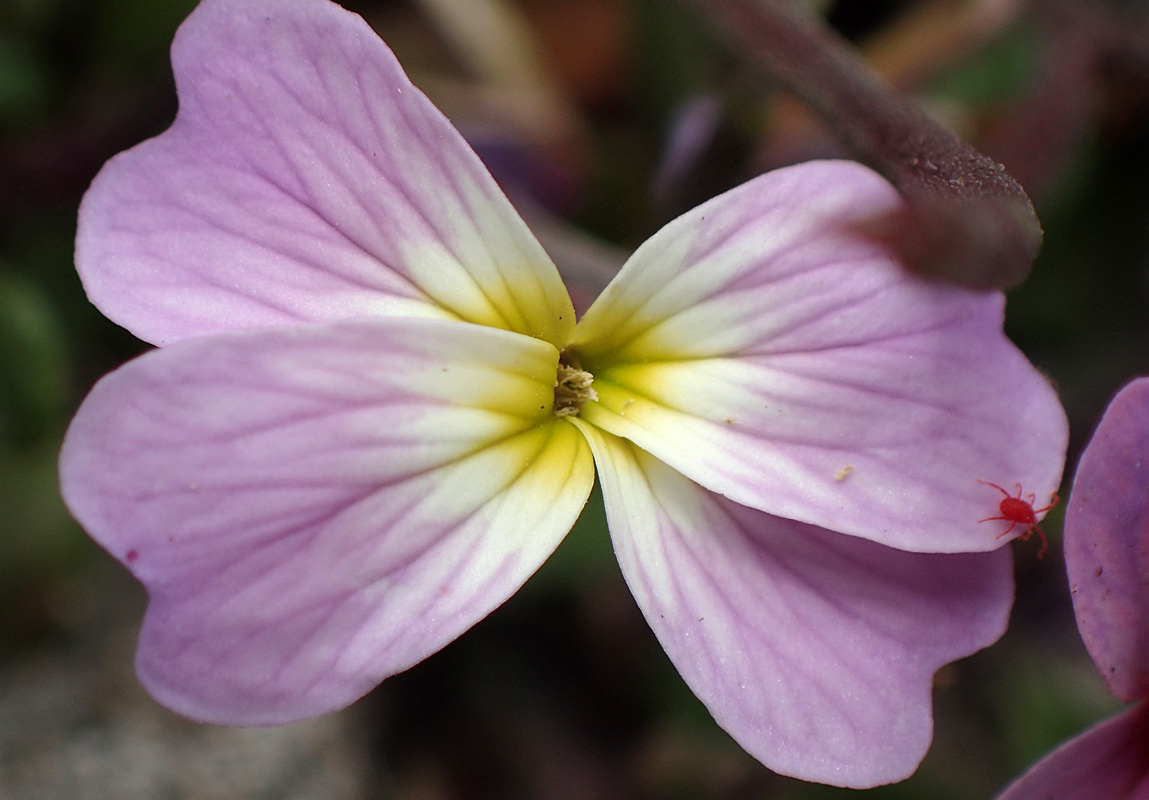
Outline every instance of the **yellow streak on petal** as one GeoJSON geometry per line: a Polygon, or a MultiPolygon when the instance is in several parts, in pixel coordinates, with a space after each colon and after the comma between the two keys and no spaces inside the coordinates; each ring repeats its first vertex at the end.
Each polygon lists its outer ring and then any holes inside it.
{"type": "Polygon", "coordinates": [[[561,349],[568,341],[575,325],[573,306],[555,267],[540,249],[536,252],[522,243],[524,250],[504,242],[493,241],[485,243],[497,251],[490,252],[473,244],[467,248],[469,261],[465,264],[441,243],[433,242],[405,246],[402,259],[408,266],[410,278],[438,307],[461,320],[524,334],[550,343],[561,349]]]}
{"type": "Polygon", "coordinates": [[[442,470],[434,483],[436,499],[443,503],[443,518],[460,520],[477,514],[491,524],[511,526],[503,535],[513,539],[528,538],[545,520],[568,517],[572,526],[589,494],[594,476],[593,460],[585,437],[567,422],[551,416],[548,420],[488,446],[442,470]]]}
{"type": "MultiPolygon", "coordinates": [[[[589,447],[584,436],[569,423],[552,416],[550,420],[498,446],[509,458],[513,458],[522,466],[515,485],[524,499],[542,504],[549,509],[553,504],[567,501],[571,483],[585,487],[588,494],[594,470],[589,447]]],[[[586,493],[578,501],[579,508],[586,501],[586,493]]]]}
{"type": "Polygon", "coordinates": [[[559,363],[559,351],[552,345],[536,339],[477,329],[475,337],[458,339],[454,351],[446,358],[434,357],[405,365],[404,387],[413,393],[448,407],[440,411],[440,418],[452,409],[464,418],[488,411],[517,421],[508,423],[516,430],[548,420],[552,413],[555,379],[559,363]]]}
{"type": "Polygon", "coordinates": [[[678,413],[670,409],[657,397],[653,398],[631,386],[619,384],[608,380],[596,379],[595,384],[598,396],[596,401],[585,403],[580,414],[581,419],[604,431],[608,431],[618,436],[629,437],[639,432],[671,426],[681,436],[687,432],[682,426],[692,427],[698,424],[699,420],[678,413]]]}

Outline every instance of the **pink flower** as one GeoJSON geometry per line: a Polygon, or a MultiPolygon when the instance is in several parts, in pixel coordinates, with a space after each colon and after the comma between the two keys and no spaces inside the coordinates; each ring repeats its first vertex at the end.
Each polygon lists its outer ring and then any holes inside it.
{"type": "Polygon", "coordinates": [[[1032,767],[1001,796],[998,800],[1149,800],[1149,640],[1149,378],[1139,378],[1123,388],[1111,402],[1081,458],[1066,513],[1064,540],[1066,564],[1079,630],[1091,656],[1111,692],[1122,700],[1141,702],[1062,745],[1032,767]]]}
{"type": "Polygon", "coordinates": [[[1067,422],[1051,388],[1002,334],[1003,297],[925,282],[905,272],[883,246],[854,234],[858,222],[898,207],[898,194],[872,171],[848,162],[811,163],[758,177],[673,221],[642,246],[579,322],[555,267],[454,129],[408,80],[387,48],[359,18],[323,0],[205,0],[180,29],[172,50],[181,111],[169,131],[109,161],[82,202],[76,263],[92,302],[141,338],[162,346],[102,379],[84,402],[65,439],[60,471],[65,501],[87,530],[146,585],[150,598],[137,656],[139,677],[159,701],[195,719],[242,725],[276,724],[337,710],[447,644],[508,598],[553,551],[585,505],[597,467],[619,563],[641,609],[685,680],[738,742],[773,770],[808,779],[861,788],[911,775],[931,740],[931,677],[940,666],[990,644],[1004,631],[1013,592],[1002,522],[980,523],[999,501],[980,479],[1051,493],[1061,474],[1067,422]]]}

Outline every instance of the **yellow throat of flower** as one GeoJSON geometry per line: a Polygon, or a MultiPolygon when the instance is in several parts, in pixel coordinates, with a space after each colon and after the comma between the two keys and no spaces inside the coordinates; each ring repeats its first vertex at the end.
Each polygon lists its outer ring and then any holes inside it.
{"type": "Polygon", "coordinates": [[[576,416],[588,400],[598,400],[597,394],[592,387],[593,375],[581,369],[577,362],[568,364],[565,353],[557,370],[554,397],[554,414],[559,417],[576,416]]]}

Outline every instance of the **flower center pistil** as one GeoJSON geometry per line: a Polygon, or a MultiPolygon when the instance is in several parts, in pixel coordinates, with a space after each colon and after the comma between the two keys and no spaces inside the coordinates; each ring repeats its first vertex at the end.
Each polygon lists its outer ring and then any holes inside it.
{"type": "Polygon", "coordinates": [[[581,368],[576,359],[563,352],[557,371],[554,396],[554,414],[559,417],[576,416],[588,400],[598,400],[597,394],[592,387],[593,375],[581,368]]]}

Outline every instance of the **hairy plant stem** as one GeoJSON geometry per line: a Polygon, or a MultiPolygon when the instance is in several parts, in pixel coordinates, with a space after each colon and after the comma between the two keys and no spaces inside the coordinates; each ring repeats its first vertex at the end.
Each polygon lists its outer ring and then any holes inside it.
{"type": "Polygon", "coordinates": [[[886,85],[846,42],[819,19],[789,0],[691,0],[738,48],[809,105],[823,119],[854,157],[885,175],[907,200],[907,210],[895,218],[874,218],[862,230],[893,244],[910,268],[922,274],[976,288],[1010,288],[1023,282],[1042,243],[1042,229],[1027,194],[1001,165],[965,143],[886,85]]]}

